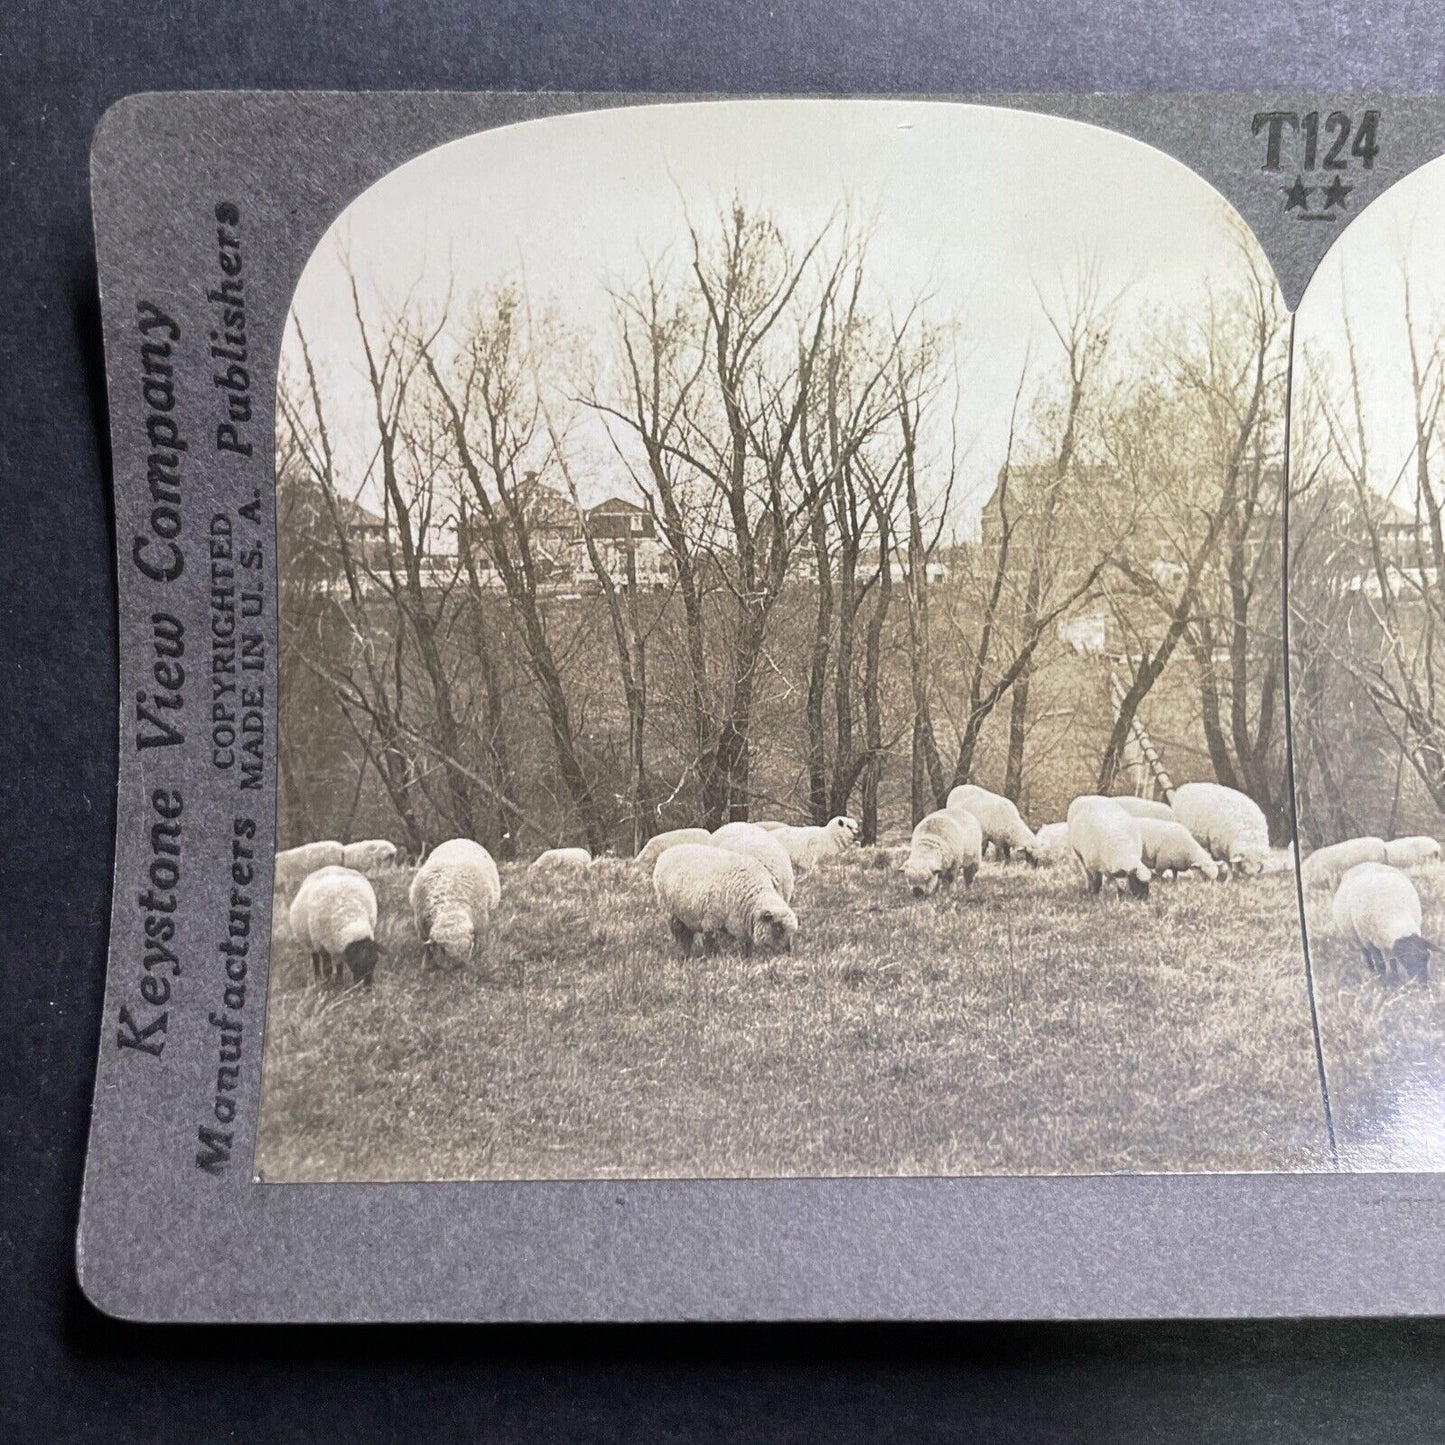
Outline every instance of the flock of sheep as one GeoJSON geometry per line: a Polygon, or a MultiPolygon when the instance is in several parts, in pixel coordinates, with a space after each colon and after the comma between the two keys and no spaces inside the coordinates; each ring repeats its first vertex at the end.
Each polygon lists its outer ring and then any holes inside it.
{"type": "MultiPolygon", "coordinates": [[[[1245,794],[1216,783],[1190,783],[1175,789],[1169,803],[1130,797],[1083,796],[1072,801],[1066,820],[1031,830],[1010,800],[971,784],[953,789],[946,806],[918,822],[907,847],[880,853],[880,862],[894,861],[914,897],[927,898],[956,883],[972,884],[987,850],[1004,863],[1017,856],[1036,866],[1073,858],[1093,895],[1108,881],[1119,892],[1146,899],[1152,880],[1196,873],[1210,881],[1288,868],[1289,850],[1271,850],[1263,811],[1245,794]]],[[[651,879],[657,903],[684,958],[701,942],[704,953],[714,953],[726,937],[743,951],[790,951],[799,926],[792,904],[796,879],[856,845],[861,827],[855,819],[838,816],[823,826],[796,826],[774,821],[728,823],[717,829],[685,828],[657,834],[638,853],[632,867],[651,879]]],[[[1340,934],[1360,949],[1371,972],[1426,979],[1431,946],[1423,937],[1419,894],[1402,868],[1440,856],[1440,844],[1429,837],[1391,841],[1363,837],[1314,851],[1301,866],[1306,886],[1334,888],[1333,919],[1340,934]]],[[[316,979],[339,978],[344,966],[358,983],[369,985],[378,959],[376,895],[366,874],[397,864],[396,846],[381,839],[357,843],[315,842],[277,854],[276,893],[295,891],[289,914],[292,935],[309,947],[316,979]]],[[[484,846],[458,837],[436,847],[416,871],[408,896],[426,968],[459,969],[472,961],[502,894],[497,866],[484,846]]],[[[594,862],[584,848],[556,848],[534,858],[532,869],[583,870],[594,862]]]]}

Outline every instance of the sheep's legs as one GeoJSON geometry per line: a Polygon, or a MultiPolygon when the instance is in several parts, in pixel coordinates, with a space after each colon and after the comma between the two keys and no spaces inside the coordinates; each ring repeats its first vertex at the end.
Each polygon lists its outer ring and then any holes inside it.
{"type": "Polygon", "coordinates": [[[970,888],[979,870],[977,864],[971,864],[964,867],[962,871],[965,885],[970,888]]]}
{"type": "Polygon", "coordinates": [[[321,954],[319,950],[313,949],[311,953],[311,960],[313,971],[313,979],[318,982],[321,978],[321,954]]]}
{"type": "Polygon", "coordinates": [[[1384,959],[1380,951],[1371,945],[1365,945],[1363,952],[1366,965],[1371,973],[1378,976],[1384,975],[1387,971],[1384,959]]]}

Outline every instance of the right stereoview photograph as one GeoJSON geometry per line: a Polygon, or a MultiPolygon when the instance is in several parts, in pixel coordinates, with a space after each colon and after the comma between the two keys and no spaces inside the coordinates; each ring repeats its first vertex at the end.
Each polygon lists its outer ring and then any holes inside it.
{"type": "Polygon", "coordinates": [[[1445,967],[1445,871],[1439,838],[1445,834],[1445,545],[1445,253],[1438,240],[1445,222],[1445,163],[1436,162],[1396,185],[1354,222],[1321,264],[1296,315],[1290,434],[1290,607],[1294,762],[1305,920],[1314,969],[1324,1063],[1340,1162],[1352,1169],[1437,1169],[1445,1164],[1445,1003],[1435,979],[1445,967]]]}

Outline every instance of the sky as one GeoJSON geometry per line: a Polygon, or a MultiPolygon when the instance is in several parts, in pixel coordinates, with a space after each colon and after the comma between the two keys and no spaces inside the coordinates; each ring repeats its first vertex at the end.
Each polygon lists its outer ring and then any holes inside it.
{"type": "MultiPolygon", "coordinates": [[[[1060,354],[1040,312],[1037,288],[1057,297],[1081,255],[1096,254],[1106,292],[1124,290],[1126,313],[1144,319],[1191,302],[1240,267],[1227,202],[1190,170],[1140,142],[1076,122],[1015,111],[935,102],[788,100],[646,106],[534,121],[453,141],[395,170],[351,203],[317,248],[299,283],[293,307],[329,388],[332,426],[363,456],[369,431],[344,265],[348,255],[365,304],[378,315],[410,294],[425,310],[439,307],[451,284],[459,295],[523,274],[535,307],[550,302],[582,335],[601,334],[609,314],[605,288],[637,276],[643,256],[686,254],[685,215],[706,220],[735,194],[775,212],[790,235],[811,235],[846,203],[871,219],[869,266],[883,300],[902,305],[926,291],[933,320],[959,323],[965,401],[956,426],[962,466],[955,525],[969,530],[1005,456],[1009,414],[1027,352],[1044,364],[1060,354]]],[[[625,473],[606,445],[584,444],[586,487],[596,497],[625,491],[625,473]]],[[[295,356],[294,325],[282,351],[295,356]]]]}
{"type": "Polygon", "coordinates": [[[1348,405],[1348,325],[1360,364],[1361,397],[1374,484],[1386,492],[1403,477],[1393,496],[1410,511],[1414,505],[1414,476],[1405,475],[1413,461],[1413,389],[1404,319],[1405,287],[1408,279],[1417,327],[1427,351],[1434,337],[1445,336],[1445,160],[1438,160],[1411,173],[1380,196],[1356,218],[1333,245],[1310,282],[1296,315],[1296,363],[1323,360],[1329,369],[1337,405],[1348,405]]]}

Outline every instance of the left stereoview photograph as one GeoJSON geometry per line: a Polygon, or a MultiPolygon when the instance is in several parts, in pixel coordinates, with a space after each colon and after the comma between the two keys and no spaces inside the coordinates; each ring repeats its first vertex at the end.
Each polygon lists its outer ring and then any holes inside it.
{"type": "Polygon", "coordinates": [[[278,639],[276,895],[255,1171],[262,1181],[719,1178],[1302,1170],[1330,1167],[1300,922],[1286,759],[1282,541],[1289,314],[1259,244],[1219,194],[1190,170],[1141,143],[1067,119],[979,106],[871,101],[738,101],[622,108],[517,124],[431,149],[355,197],[312,254],[293,297],[276,386],[278,639]]]}

